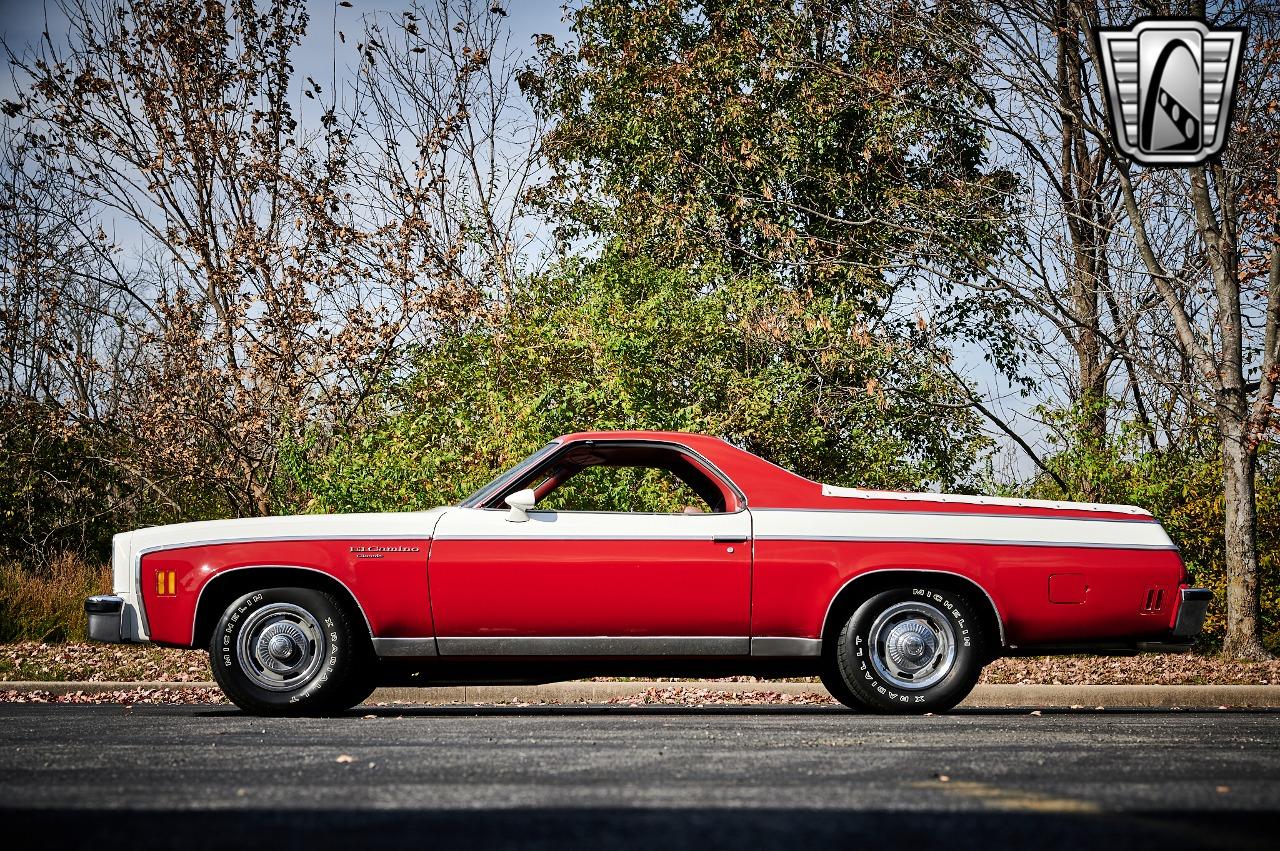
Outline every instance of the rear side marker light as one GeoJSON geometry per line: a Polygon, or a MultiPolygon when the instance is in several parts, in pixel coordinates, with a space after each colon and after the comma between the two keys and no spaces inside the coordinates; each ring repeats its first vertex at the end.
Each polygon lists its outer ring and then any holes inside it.
{"type": "Polygon", "coordinates": [[[1165,597],[1165,589],[1160,587],[1151,587],[1146,590],[1142,612],[1150,614],[1162,611],[1165,597]]]}

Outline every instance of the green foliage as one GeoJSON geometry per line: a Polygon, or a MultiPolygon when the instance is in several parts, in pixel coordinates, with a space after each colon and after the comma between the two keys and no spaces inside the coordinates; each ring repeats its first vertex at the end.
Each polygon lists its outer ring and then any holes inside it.
{"type": "Polygon", "coordinates": [[[672,474],[658,469],[596,466],[582,470],[538,503],[539,507],[548,510],[597,511],[619,510],[632,512],[677,513],[690,506],[707,511],[712,510],[694,491],[672,474]]]}
{"type": "Polygon", "coordinates": [[[0,554],[47,557],[67,549],[101,549],[109,536],[109,518],[101,509],[103,498],[102,489],[111,485],[113,479],[95,447],[92,433],[69,423],[65,414],[55,405],[12,399],[0,399],[0,504],[0,554]]]}
{"type": "MultiPolygon", "coordinates": [[[[1225,629],[1225,589],[1224,512],[1222,470],[1217,441],[1207,423],[1198,434],[1187,435],[1178,444],[1153,451],[1139,425],[1122,421],[1117,433],[1099,443],[1089,430],[1089,418],[1078,411],[1050,412],[1050,421],[1056,431],[1059,451],[1046,461],[1076,492],[1087,484],[1096,489],[1097,501],[1137,505],[1151,511],[1176,543],[1194,581],[1216,592],[1202,640],[1206,645],[1219,645],[1225,629]]],[[[1280,650],[1280,463],[1274,444],[1264,443],[1259,448],[1257,488],[1259,583],[1262,590],[1262,630],[1268,644],[1280,650]]],[[[1037,481],[1034,493],[1047,498],[1072,498],[1077,493],[1065,493],[1045,477],[1037,481]]]]}
{"type": "MultiPolygon", "coordinates": [[[[111,535],[122,530],[147,525],[223,517],[233,509],[200,481],[169,481],[162,491],[150,477],[136,475],[144,467],[157,479],[165,467],[154,458],[142,459],[110,424],[83,421],[58,404],[9,398],[0,400],[0,556],[20,559],[31,565],[46,565],[66,553],[77,553],[97,560],[109,556],[111,535]]],[[[172,447],[148,447],[161,457],[172,447]]]]}
{"type": "Polygon", "coordinates": [[[874,338],[863,325],[859,310],[841,294],[800,294],[769,280],[722,277],[709,267],[696,271],[666,269],[646,260],[621,260],[610,254],[598,262],[569,262],[556,274],[528,282],[490,323],[423,348],[415,374],[373,402],[361,423],[324,454],[298,446],[285,453],[289,488],[308,509],[342,511],[425,507],[457,500],[556,435],[586,429],[663,429],[716,434],[800,473],[823,481],[912,488],[928,481],[951,485],[965,476],[983,444],[971,414],[951,407],[940,417],[930,403],[954,403],[952,384],[911,348],[874,338]]]}
{"type": "Polygon", "coordinates": [[[553,176],[534,196],[561,221],[567,235],[619,239],[633,254],[668,257],[680,265],[717,257],[737,271],[767,272],[795,284],[818,288],[855,284],[866,306],[883,297],[894,282],[883,270],[917,259],[962,278],[1003,241],[1009,173],[984,170],[985,136],[967,108],[980,96],[971,83],[971,57],[962,48],[967,26],[960,10],[948,6],[883,8],[845,0],[797,3],[761,3],[754,0],[586,0],[569,8],[574,39],[560,46],[543,36],[538,61],[520,80],[525,91],[554,127],[543,145],[553,176]],[[929,30],[949,32],[948,42],[928,38],[929,30]]]}

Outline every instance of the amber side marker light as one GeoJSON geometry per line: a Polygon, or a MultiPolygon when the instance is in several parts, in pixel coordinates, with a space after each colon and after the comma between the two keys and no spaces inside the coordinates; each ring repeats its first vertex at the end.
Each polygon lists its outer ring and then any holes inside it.
{"type": "Polygon", "coordinates": [[[156,593],[163,596],[168,595],[176,595],[176,571],[170,570],[158,570],[156,574],[156,593]]]}

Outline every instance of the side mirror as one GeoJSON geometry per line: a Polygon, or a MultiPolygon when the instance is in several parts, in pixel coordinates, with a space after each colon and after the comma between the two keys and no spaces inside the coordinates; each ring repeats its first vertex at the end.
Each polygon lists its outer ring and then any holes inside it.
{"type": "Polygon", "coordinates": [[[507,496],[504,501],[512,509],[506,519],[511,522],[524,522],[528,520],[528,511],[532,509],[536,502],[535,492],[531,489],[523,489],[507,496]]]}

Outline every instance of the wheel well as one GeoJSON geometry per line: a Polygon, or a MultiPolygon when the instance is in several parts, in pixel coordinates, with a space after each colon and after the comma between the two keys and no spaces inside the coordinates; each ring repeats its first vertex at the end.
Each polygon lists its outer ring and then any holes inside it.
{"type": "Polygon", "coordinates": [[[354,623],[365,625],[368,639],[372,639],[371,628],[363,611],[347,587],[329,575],[312,569],[283,566],[264,566],[231,569],[215,575],[203,588],[198,600],[193,631],[192,647],[203,648],[208,644],[221,614],[237,598],[256,589],[279,587],[297,587],[313,589],[331,594],[346,607],[354,623]]]}
{"type": "Polygon", "coordinates": [[[987,655],[992,659],[996,658],[1004,644],[1003,624],[990,595],[976,582],[960,575],[924,569],[902,569],[877,571],[857,576],[842,587],[829,606],[822,633],[824,640],[838,630],[843,619],[859,604],[877,593],[924,580],[935,586],[952,589],[968,596],[977,608],[984,636],[989,636],[987,655]]]}

